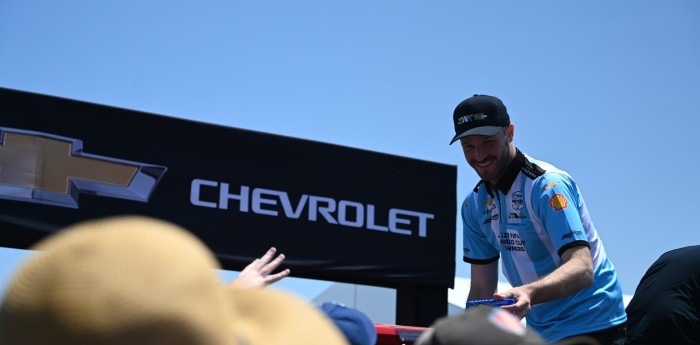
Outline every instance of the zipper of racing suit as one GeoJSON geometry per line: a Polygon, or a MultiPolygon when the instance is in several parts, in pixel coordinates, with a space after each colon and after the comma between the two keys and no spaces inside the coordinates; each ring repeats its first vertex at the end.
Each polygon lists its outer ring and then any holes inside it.
{"type": "Polygon", "coordinates": [[[503,227],[503,218],[504,214],[502,211],[501,197],[499,196],[501,195],[500,190],[496,189],[497,202],[498,206],[499,218],[499,230],[502,234],[504,230],[503,227]]]}
{"type": "MultiPolygon", "coordinates": [[[[493,194],[491,194],[491,190],[495,192],[495,200],[498,206],[498,212],[499,230],[502,234],[503,230],[504,232],[502,219],[504,214],[503,215],[501,204],[500,190],[496,187],[490,184],[489,185],[489,189],[488,187],[487,191],[493,198],[493,194]]],[[[504,197],[505,199],[505,194],[504,197]]]]}

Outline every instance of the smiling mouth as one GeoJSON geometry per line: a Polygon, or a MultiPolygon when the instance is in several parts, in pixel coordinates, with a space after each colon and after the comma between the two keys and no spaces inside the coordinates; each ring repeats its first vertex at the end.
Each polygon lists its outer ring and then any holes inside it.
{"type": "Polygon", "coordinates": [[[494,159],[488,159],[482,162],[476,162],[476,166],[481,167],[481,168],[486,167],[490,165],[494,162],[494,159]]]}

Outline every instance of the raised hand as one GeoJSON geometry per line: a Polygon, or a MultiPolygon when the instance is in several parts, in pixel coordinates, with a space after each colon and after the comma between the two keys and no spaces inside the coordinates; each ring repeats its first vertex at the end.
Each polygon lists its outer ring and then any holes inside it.
{"type": "Polygon", "coordinates": [[[251,263],[245,267],[229,286],[239,288],[263,288],[280,280],[286,277],[290,274],[290,270],[286,269],[273,275],[272,272],[278,268],[285,259],[285,254],[280,254],[275,258],[276,248],[272,247],[260,258],[256,259],[251,263]]]}

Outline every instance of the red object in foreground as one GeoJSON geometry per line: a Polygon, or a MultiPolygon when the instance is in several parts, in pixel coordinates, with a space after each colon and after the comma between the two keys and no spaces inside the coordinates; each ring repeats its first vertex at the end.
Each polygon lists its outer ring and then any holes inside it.
{"type": "Polygon", "coordinates": [[[374,324],[374,326],[377,332],[377,340],[376,345],[412,345],[423,332],[429,328],[424,327],[420,327],[396,325],[374,324]]]}

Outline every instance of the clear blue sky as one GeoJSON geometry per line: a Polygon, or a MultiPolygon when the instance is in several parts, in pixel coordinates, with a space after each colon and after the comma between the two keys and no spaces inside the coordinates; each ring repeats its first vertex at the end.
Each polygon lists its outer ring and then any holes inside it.
{"type": "MultiPolygon", "coordinates": [[[[161,114],[458,165],[458,197],[461,201],[478,180],[464,160],[459,145],[447,145],[453,134],[451,115],[456,103],[475,93],[495,94],[505,102],[516,126],[515,142],[524,152],[568,170],[579,184],[608,253],[617,268],[625,293],[631,294],[647,267],[665,250],[700,243],[694,187],[700,166],[696,144],[700,113],[700,2],[696,0],[544,1],[395,0],[381,1],[248,1],[216,0],[190,1],[0,0],[0,86],[161,114]]],[[[26,252],[0,249],[0,283],[4,283],[26,252]]],[[[468,266],[458,258],[457,275],[468,276],[468,266]]],[[[461,253],[461,223],[457,224],[457,253],[461,253]]]]}

